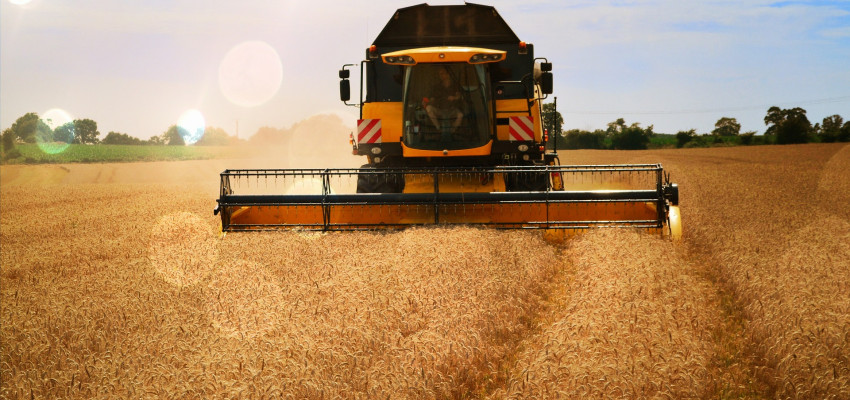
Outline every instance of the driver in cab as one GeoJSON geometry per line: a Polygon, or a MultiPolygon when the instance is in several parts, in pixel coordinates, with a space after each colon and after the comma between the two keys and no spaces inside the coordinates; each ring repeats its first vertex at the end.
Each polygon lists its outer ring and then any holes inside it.
{"type": "Polygon", "coordinates": [[[457,85],[453,83],[451,77],[446,67],[438,69],[439,81],[432,89],[431,96],[424,99],[425,107],[428,117],[437,129],[443,129],[447,128],[440,121],[451,122],[451,132],[455,132],[462,122],[463,114],[458,106],[461,95],[457,85]]]}

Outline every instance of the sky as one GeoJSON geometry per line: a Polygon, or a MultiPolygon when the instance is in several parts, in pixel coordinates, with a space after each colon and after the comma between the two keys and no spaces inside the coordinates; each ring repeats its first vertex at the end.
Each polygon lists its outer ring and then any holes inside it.
{"type": "MultiPolygon", "coordinates": [[[[26,112],[96,120],[102,139],[110,130],[145,139],[162,134],[171,126],[187,119],[247,138],[263,126],[285,128],[316,114],[337,114],[354,128],[358,111],[339,102],[338,71],[343,64],[356,64],[396,9],[422,3],[381,0],[360,1],[164,0],[121,2],[102,0],[0,0],[0,129],[5,129],[26,112]]],[[[620,117],[667,134],[695,128],[699,134],[710,132],[720,117],[736,118],[744,131],[765,132],[764,117],[769,106],[805,108],[812,124],[836,113],[850,121],[850,1],[684,0],[500,0],[480,3],[494,6],[521,40],[534,44],[537,57],[546,57],[554,66],[554,95],[566,129],[602,129],[620,117]]],[[[439,1],[430,5],[463,4],[459,1],[439,1]]],[[[355,96],[359,87],[357,71],[352,86],[355,96]]]]}

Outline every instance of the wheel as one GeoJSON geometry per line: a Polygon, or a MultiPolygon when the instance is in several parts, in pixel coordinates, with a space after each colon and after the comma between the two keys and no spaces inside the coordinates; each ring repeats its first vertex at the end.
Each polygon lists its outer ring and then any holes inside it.
{"type": "MultiPolygon", "coordinates": [[[[391,173],[365,173],[358,174],[357,189],[357,193],[401,193],[404,188],[404,181],[403,174],[391,173]]],[[[382,170],[373,164],[366,164],[361,167],[361,170],[373,170],[377,172],[382,170]]]]}

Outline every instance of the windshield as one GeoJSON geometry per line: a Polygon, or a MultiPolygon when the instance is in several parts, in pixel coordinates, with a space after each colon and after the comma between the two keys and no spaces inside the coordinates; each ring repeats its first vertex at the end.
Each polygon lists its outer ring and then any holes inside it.
{"type": "Polygon", "coordinates": [[[408,147],[429,150],[449,150],[473,148],[485,145],[491,139],[491,109],[489,105],[488,72],[484,65],[456,64],[435,64],[427,63],[408,67],[405,72],[404,109],[404,142],[408,147]]]}

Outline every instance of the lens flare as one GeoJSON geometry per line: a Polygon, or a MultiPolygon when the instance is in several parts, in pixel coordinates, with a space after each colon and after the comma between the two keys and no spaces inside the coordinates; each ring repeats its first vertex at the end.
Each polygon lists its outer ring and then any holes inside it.
{"type": "Polygon", "coordinates": [[[242,107],[255,107],[268,101],[276,94],[280,87],[283,76],[283,70],[281,60],[276,50],[264,41],[248,41],[240,44],[231,49],[222,60],[219,67],[219,84],[222,94],[231,102],[242,107]]]}
{"type": "Polygon", "coordinates": [[[66,150],[73,141],[75,133],[74,132],[73,117],[66,111],[58,108],[54,108],[45,112],[40,119],[50,130],[50,132],[43,131],[39,128],[36,132],[36,142],[38,146],[44,153],[51,154],[57,154],[66,150]]]}
{"type": "Polygon", "coordinates": [[[200,111],[192,109],[187,111],[182,114],[178,121],[178,125],[180,134],[187,145],[190,145],[195,143],[202,138],[205,130],[205,119],[200,111]]]}

